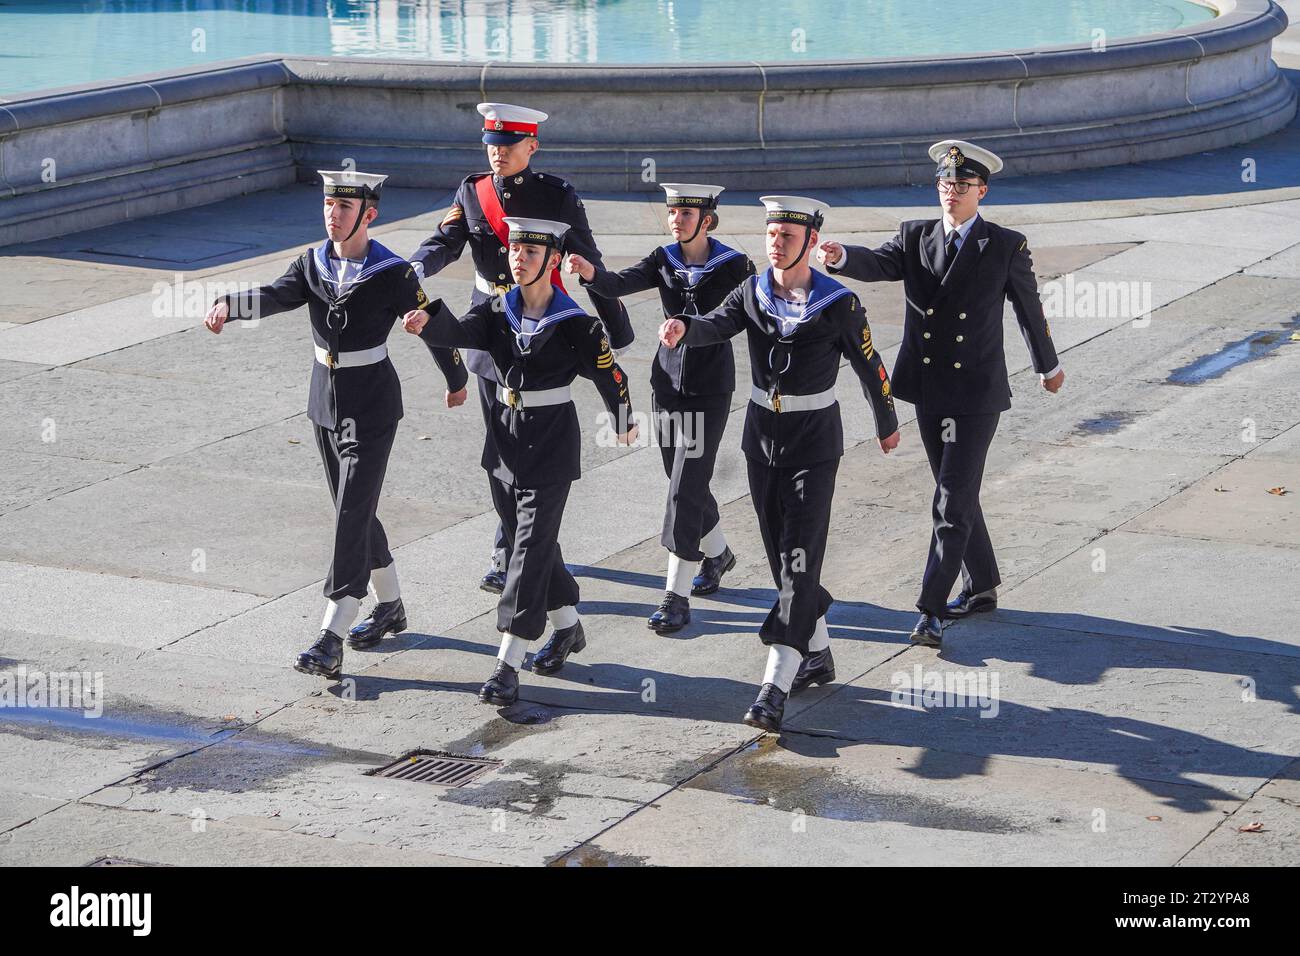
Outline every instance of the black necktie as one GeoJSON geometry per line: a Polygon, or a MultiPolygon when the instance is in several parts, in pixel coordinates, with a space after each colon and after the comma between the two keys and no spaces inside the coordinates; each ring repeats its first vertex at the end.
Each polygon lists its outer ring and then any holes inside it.
{"type": "Polygon", "coordinates": [[[941,268],[941,274],[945,274],[950,267],[956,256],[958,251],[957,244],[958,234],[956,230],[953,230],[948,233],[944,249],[943,264],[941,268]]]}

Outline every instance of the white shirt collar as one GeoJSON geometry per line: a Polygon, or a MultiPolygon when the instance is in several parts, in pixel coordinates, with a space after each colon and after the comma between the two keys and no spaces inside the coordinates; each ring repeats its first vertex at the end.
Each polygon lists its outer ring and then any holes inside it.
{"type": "MultiPolygon", "coordinates": [[[[971,228],[979,217],[979,213],[977,213],[959,226],[955,227],[958,236],[959,242],[964,242],[971,228]]],[[[955,229],[943,218],[945,242],[949,235],[955,229]]]]}

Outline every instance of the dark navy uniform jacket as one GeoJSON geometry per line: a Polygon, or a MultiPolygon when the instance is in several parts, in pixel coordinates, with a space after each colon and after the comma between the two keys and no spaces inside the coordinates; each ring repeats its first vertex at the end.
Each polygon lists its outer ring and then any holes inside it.
{"type": "MultiPolygon", "coordinates": [[[[627,376],[615,361],[602,325],[557,288],[535,332],[525,338],[515,333],[522,324],[523,302],[518,286],[506,294],[475,305],[458,319],[439,298],[424,308],[430,318],[419,335],[432,347],[456,347],[479,350],[490,358],[494,380],[518,392],[550,389],[570,385],[579,374],[593,381],[620,434],[630,428],[631,412],[627,376]]],[[[519,487],[530,488],[577,480],[581,474],[581,430],[573,401],[529,408],[526,395],[517,407],[495,400],[481,463],[495,478],[519,487]]]]}
{"type": "MultiPolygon", "coordinates": [[[[849,289],[815,269],[802,323],[789,335],[784,335],[771,286],[771,268],[742,282],[715,310],[701,316],[676,315],[688,326],[682,341],[703,346],[728,339],[743,330],[747,332],[753,386],[770,395],[812,395],[834,387],[842,358],[847,358],[872,409],[877,437],[889,437],[898,427],[888,374],[879,353],[874,348],[866,316],[857,297],[849,289]]],[[[817,410],[776,412],[751,401],[748,407],[741,449],[753,460],[775,467],[805,467],[843,456],[843,429],[838,402],[817,410]]]]}
{"type": "MultiPolygon", "coordinates": [[[[328,241],[296,258],[283,275],[270,285],[224,297],[233,319],[274,315],[308,305],[314,344],[333,353],[368,349],[385,343],[396,320],[411,310],[421,308],[428,302],[409,263],[372,239],[361,271],[350,284],[339,286],[328,241]]],[[[398,374],[387,357],[374,364],[334,369],[313,360],[307,411],[312,422],[326,428],[337,428],[345,418],[374,426],[399,420],[404,414],[398,374]]],[[[458,352],[445,348],[429,348],[446,379],[449,392],[465,388],[469,376],[458,352]]]]}
{"type": "Polygon", "coordinates": [[[894,395],[915,405],[922,414],[951,415],[1001,412],[1010,408],[1011,396],[1004,350],[1003,316],[1005,300],[1010,300],[1036,372],[1049,373],[1059,361],[1037,289],[1032,260],[1024,234],[990,223],[978,215],[944,277],[936,275],[933,266],[945,241],[942,219],[903,221],[897,235],[880,248],[847,247],[844,268],[829,271],[863,281],[903,281],[906,302],[904,338],[893,371],[894,395]]]}
{"type": "MultiPolygon", "coordinates": [[[[593,280],[582,284],[603,295],[620,297],[653,288],[658,288],[665,316],[706,313],[718,306],[731,291],[756,272],[753,264],[745,254],[709,238],[709,253],[703,272],[695,285],[691,286],[679,243],[659,247],[637,264],[615,274],[599,267],[593,280]]],[[[714,345],[694,346],[679,344],[675,349],[659,346],[651,374],[651,383],[656,397],[666,400],[731,393],[735,388],[735,363],[730,341],[714,345]]]]}
{"type": "MultiPolygon", "coordinates": [[[[589,227],[585,209],[574,187],[563,178],[527,168],[515,176],[501,177],[489,172],[468,175],[458,188],[454,201],[434,235],[425,240],[409,259],[420,266],[427,278],[459,258],[468,242],[477,273],[504,291],[514,283],[508,264],[508,248],[501,243],[480,206],[476,191],[477,180],[490,176],[506,216],[544,219],[566,223],[570,227],[564,238],[564,251],[579,254],[598,267],[602,260],[589,227]]],[[[631,345],[634,335],[627,312],[617,300],[593,298],[593,303],[616,349],[631,345]]],[[[491,378],[492,360],[474,350],[465,356],[469,369],[477,374],[491,378]]],[[[474,306],[494,296],[476,286],[471,302],[474,306]]]]}

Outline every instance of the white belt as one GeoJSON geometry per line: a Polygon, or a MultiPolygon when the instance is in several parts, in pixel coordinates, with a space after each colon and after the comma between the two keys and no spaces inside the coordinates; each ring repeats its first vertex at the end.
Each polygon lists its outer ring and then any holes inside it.
{"type": "Polygon", "coordinates": [[[332,362],[328,350],[318,346],[314,346],[316,360],[321,364],[333,368],[354,367],[374,364],[385,359],[389,353],[385,343],[374,347],[362,350],[339,352],[336,359],[332,362]]]}
{"type": "Polygon", "coordinates": [[[830,406],[836,402],[834,387],[818,393],[803,395],[788,395],[778,393],[772,396],[755,386],[751,385],[751,401],[773,412],[790,412],[819,410],[830,406]]]}
{"type": "Polygon", "coordinates": [[[520,391],[510,389],[498,385],[496,392],[497,399],[503,404],[513,408],[529,408],[556,405],[571,401],[570,385],[547,389],[520,391]]]}
{"type": "Polygon", "coordinates": [[[513,284],[513,281],[502,284],[494,283],[476,272],[475,275],[475,287],[480,291],[490,295],[503,294],[508,291],[513,284]]]}

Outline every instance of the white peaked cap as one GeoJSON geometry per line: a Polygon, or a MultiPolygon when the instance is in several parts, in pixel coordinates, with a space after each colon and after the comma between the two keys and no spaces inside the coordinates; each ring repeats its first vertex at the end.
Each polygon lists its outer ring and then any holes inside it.
{"type": "Polygon", "coordinates": [[[511,241],[534,242],[540,243],[545,240],[526,238],[530,236],[550,236],[557,244],[570,227],[567,223],[551,220],[517,217],[503,217],[505,222],[509,226],[511,241]],[[519,234],[521,238],[514,238],[519,234]]]}
{"type": "Polygon", "coordinates": [[[782,217],[788,221],[799,222],[824,216],[829,207],[825,202],[807,197],[779,195],[760,196],[760,200],[766,207],[769,221],[781,221],[782,217]],[[785,217],[780,214],[792,214],[785,217]]]}
{"type": "Polygon", "coordinates": [[[989,150],[968,142],[954,139],[947,139],[932,145],[928,151],[929,156],[935,162],[940,164],[955,146],[960,156],[973,161],[986,168],[990,175],[1000,172],[1003,168],[1004,164],[1002,159],[989,150]]]}
{"type": "Polygon", "coordinates": [[[368,193],[372,195],[377,194],[388,176],[381,174],[373,174],[350,170],[329,171],[325,170],[317,170],[317,174],[322,177],[324,187],[328,190],[343,187],[357,187],[361,189],[363,194],[368,193]]]}
{"type": "Polygon", "coordinates": [[[687,183],[662,183],[660,187],[666,191],[666,200],[670,202],[674,200],[691,199],[715,200],[726,187],[714,185],[687,183]]]}
{"type": "Polygon", "coordinates": [[[548,119],[548,114],[542,111],[520,106],[508,104],[484,102],[477,105],[478,112],[488,120],[500,120],[504,122],[517,122],[535,124],[543,122],[548,119]]]}

